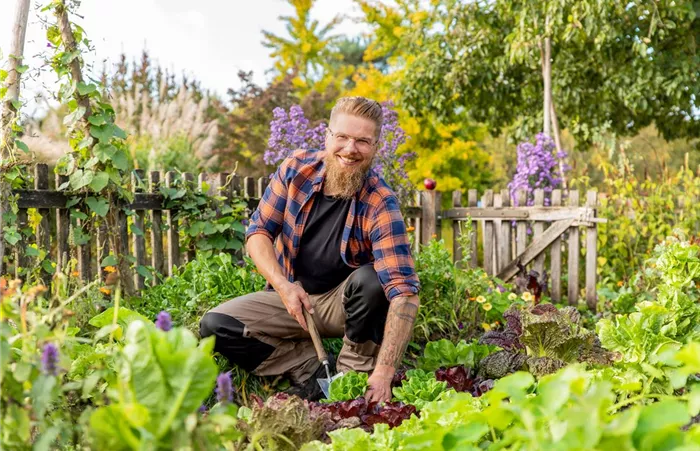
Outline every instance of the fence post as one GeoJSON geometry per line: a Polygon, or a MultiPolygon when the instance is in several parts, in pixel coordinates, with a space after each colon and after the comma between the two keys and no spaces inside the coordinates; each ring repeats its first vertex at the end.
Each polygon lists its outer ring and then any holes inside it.
{"type": "MultiPolygon", "coordinates": [[[[591,311],[595,312],[597,305],[596,281],[597,259],[597,232],[596,223],[594,223],[586,229],[586,268],[585,272],[586,282],[586,301],[588,306],[591,311]]],[[[586,206],[596,211],[597,203],[597,192],[592,190],[587,192],[587,197],[586,206]]]]}
{"type": "MultiPolygon", "coordinates": [[[[461,221],[455,219],[452,220],[453,242],[453,260],[458,266],[460,269],[462,266],[462,261],[463,255],[459,240],[460,234],[460,227],[461,221]]],[[[453,208],[458,208],[462,207],[462,192],[458,189],[453,191],[452,196],[452,204],[453,208]]]]}
{"type": "MultiPolygon", "coordinates": [[[[44,250],[48,258],[50,255],[50,209],[46,208],[41,208],[37,210],[41,217],[41,220],[36,229],[36,241],[38,250],[44,250]]],[[[49,190],[49,184],[48,165],[43,163],[35,165],[35,190],[49,190]]],[[[44,285],[49,287],[51,280],[51,276],[43,267],[41,270],[41,278],[44,285]]]]}
{"type": "Polygon", "coordinates": [[[421,191],[422,224],[421,239],[422,244],[427,244],[434,235],[440,240],[441,234],[439,217],[440,201],[440,193],[434,190],[430,190],[428,191],[421,191]]]}
{"type": "MultiPolygon", "coordinates": [[[[145,287],[145,279],[143,275],[139,274],[138,269],[139,266],[145,266],[146,262],[146,252],[144,224],[145,211],[139,210],[135,212],[134,221],[132,228],[134,255],[136,259],[136,270],[134,276],[135,289],[139,291],[145,287]]],[[[132,186],[134,193],[143,192],[143,181],[145,173],[142,169],[136,169],[132,174],[132,186]]]]}
{"type": "MultiPolygon", "coordinates": [[[[167,242],[168,240],[168,254],[167,273],[170,278],[174,275],[174,269],[180,265],[179,233],[178,220],[176,219],[177,211],[172,209],[167,211],[166,215],[166,219],[168,227],[167,242]]],[[[170,187],[175,181],[175,172],[171,171],[167,171],[165,181],[166,187],[170,187]]]]}
{"type": "MultiPolygon", "coordinates": [[[[472,229],[471,252],[471,268],[478,268],[478,232],[479,222],[473,219],[471,222],[472,229]]],[[[468,189],[468,207],[477,207],[478,203],[478,193],[476,189],[468,189]]]]}
{"type": "MultiPolygon", "coordinates": [[[[579,226],[574,226],[569,229],[568,248],[568,303],[575,306],[578,302],[579,290],[579,263],[580,249],[579,226]]],[[[572,207],[579,207],[579,193],[576,189],[569,192],[568,204],[572,207]]]]}
{"type": "MultiPolygon", "coordinates": [[[[484,254],[484,268],[488,275],[494,275],[494,223],[490,220],[484,220],[483,246],[484,254]]],[[[494,200],[493,190],[487,190],[482,197],[482,207],[485,208],[492,207],[494,200]]]]}
{"type": "MultiPolygon", "coordinates": [[[[534,269],[538,274],[542,275],[544,270],[545,258],[545,252],[541,252],[535,259],[534,264],[534,269]]],[[[533,241],[540,237],[544,231],[544,221],[535,221],[532,227],[533,229],[533,241]]],[[[544,204],[544,191],[541,189],[534,189],[534,207],[542,207],[544,204]]]]}
{"type": "MultiPolygon", "coordinates": [[[[56,211],[56,223],[57,237],[56,241],[57,247],[57,263],[56,272],[62,272],[66,270],[68,262],[69,248],[69,230],[70,226],[69,215],[69,211],[65,208],[58,208],[56,211]]],[[[69,180],[68,176],[56,174],[56,187],[58,187],[69,180]]]]}
{"type": "MultiPolygon", "coordinates": [[[[151,228],[151,247],[152,251],[151,258],[151,265],[160,277],[166,272],[164,261],[164,254],[162,230],[162,210],[150,210],[151,228]]],[[[149,193],[158,193],[160,188],[161,176],[159,171],[151,171],[149,174],[149,193]]],[[[153,278],[152,285],[157,285],[157,277],[153,278]]]]}
{"type": "MultiPolygon", "coordinates": [[[[561,300],[561,277],[562,273],[561,262],[561,238],[556,238],[552,244],[550,251],[550,259],[551,267],[550,271],[551,275],[551,297],[553,301],[558,302],[561,300]]],[[[562,203],[562,192],[559,188],[552,191],[552,207],[560,207],[562,203]]]]}

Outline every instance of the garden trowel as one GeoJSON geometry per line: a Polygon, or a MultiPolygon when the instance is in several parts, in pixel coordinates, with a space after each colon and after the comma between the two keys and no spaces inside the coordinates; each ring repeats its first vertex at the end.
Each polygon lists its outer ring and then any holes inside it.
{"type": "Polygon", "coordinates": [[[303,310],[309,332],[319,360],[325,368],[327,378],[318,378],[317,380],[326,398],[330,398],[330,388],[331,382],[344,374],[342,373],[338,373],[331,378],[328,355],[323,346],[321,338],[317,328],[316,327],[313,317],[304,307],[303,310]]]}

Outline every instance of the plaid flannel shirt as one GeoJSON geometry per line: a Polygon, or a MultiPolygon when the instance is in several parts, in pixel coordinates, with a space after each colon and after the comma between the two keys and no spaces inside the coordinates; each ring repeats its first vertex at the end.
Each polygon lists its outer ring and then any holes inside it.
{"type": "MultiPolygon", "coordinates": [[[[341,257],[348,266],[356,268],[372,262],[388,300],[399,296],[409,296],[419,293],[420,285],[415,269],[405,225],[396,195],[376,172],[371,171],[363,186],[352,201],[345,224],[340,251],[341,257]]],[[[284,160],[273,176],[257,208],[251,218],[246,234],[246,240],[254,234],[264,234],[276,243],[276,256],[289,282],[295,281],[294,266],[305,223],[315,198],[314,194],[321,190],[326,170],[323,160],[324,152],[315,150],[298,150],[284,160]]],[[[273,289],[268,282],[266,289],[273,289]]]]}

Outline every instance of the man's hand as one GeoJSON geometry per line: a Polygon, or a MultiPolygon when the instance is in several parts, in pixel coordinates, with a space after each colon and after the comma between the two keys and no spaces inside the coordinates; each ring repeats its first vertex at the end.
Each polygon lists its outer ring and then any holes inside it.
{"type": "Polygon", "coordinates": [[[368,379],[368,387],[365,394],[365,398],[369,402],[389,402],[392,397],[392,393],[391,384],[393,377],[395,371],[393,367],[377,366],[370,377],[368,379]]]}
{"type": "Polygon", "coordinates": [[[308,331],[308,329],[303,312],[302,308],[306,308],[309,313],[314,313],[308,295],[299,282],[292,283],[287,281],[277,290],[285,307],[290,315],[295,318],[305,331],[308,331]]]}

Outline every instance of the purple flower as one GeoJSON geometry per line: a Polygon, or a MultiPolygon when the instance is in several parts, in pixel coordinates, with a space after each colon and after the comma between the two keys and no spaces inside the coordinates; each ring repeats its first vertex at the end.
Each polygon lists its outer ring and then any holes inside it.
{"type": "Polygon", "coordinates": [[[155,323],[156,327],[166,332],[172,329],[172,322],[170,314],[166,311],[161,311],[157,316],[155,323]]]}
{"type": "Polygon", "coordinates": [[[233,400],[233,390],[231,377],[230,373],[221,373],[217,378],[217,388],[216,386],[217,401],[221,403],[230,402],[233,400]]]}
{"type": "Polygon", "coordinates": [[[461,330],[465,327],[464,326],[462,322],[460,321],[458,324],[458,329],[461,330]]]}
{"type": "Polygon", "coordinates": [[[57,374],[57,365],[59,357],[58,348],[52,343],[48,343],[44,346],[41,360],[42,364],[42,369],[45,374],[56,376],[57,374]]]}
{"type": "Polygon", "coordinates": [[[501,293],[505,292],[505,288],[501,285],[499,284],[497,287],[498,292],[501,293]]]}
{"type": "Polygon", "coordinates": [[[204,404],[203,404],[199,407],[198,412],[200,413],[204,413],[208,411],[208,407],[204,404]]]}
{"type": "Polygon", "coordinates": [[[242,219],[241,223],[242,225],[247,227],[249,224],[249,220],[247,219],[242,219]]]}

